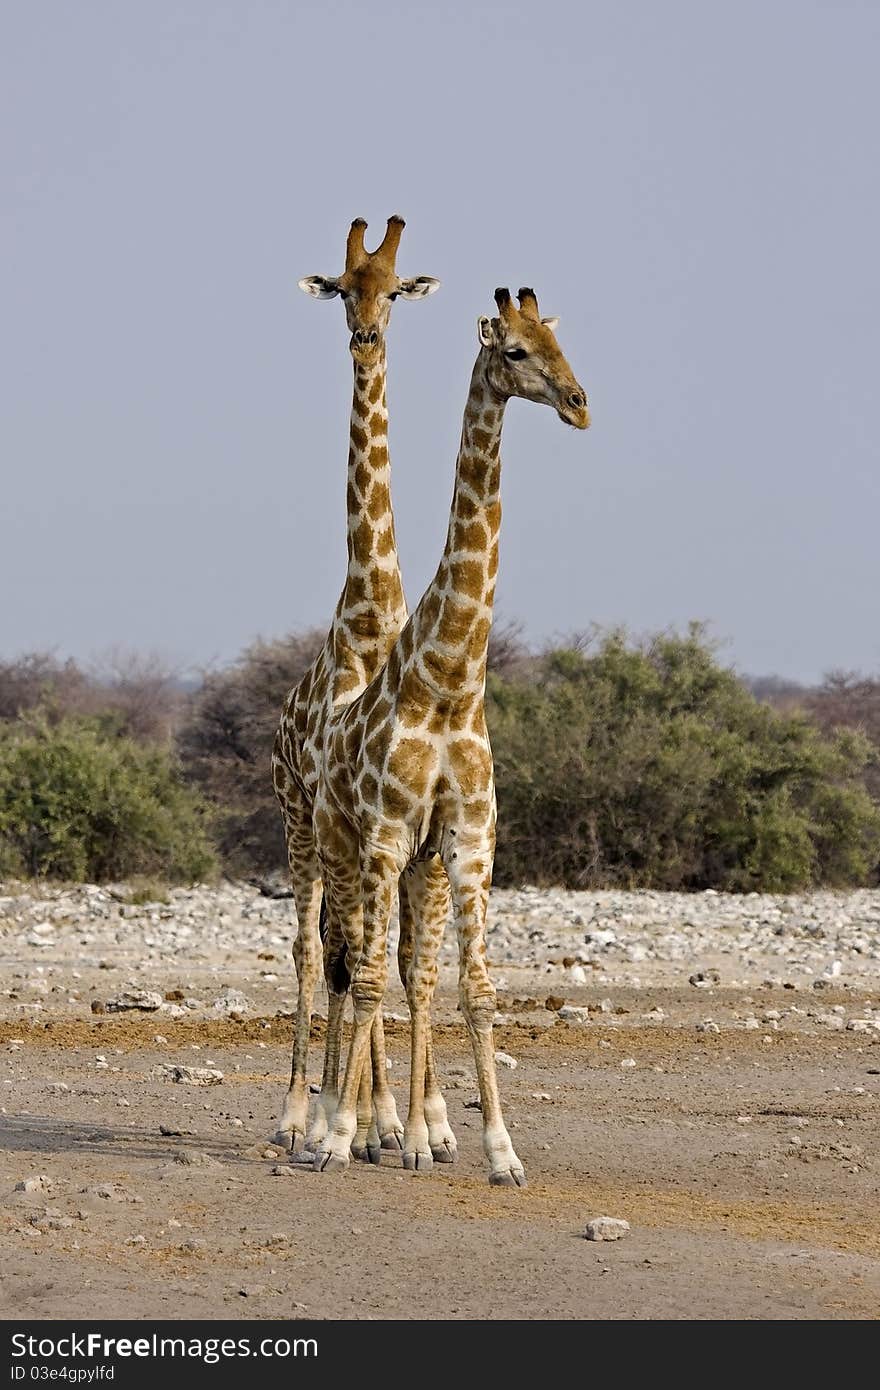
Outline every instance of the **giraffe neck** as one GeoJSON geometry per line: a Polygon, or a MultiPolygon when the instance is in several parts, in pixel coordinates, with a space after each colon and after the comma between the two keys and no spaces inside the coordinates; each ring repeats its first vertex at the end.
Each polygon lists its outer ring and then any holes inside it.
{"type": "Polygon", "coordinates": [[[347,533],[348,565],[345,585],[334,616],[333,635],[334,660],[338,671],[357,676],[358,682],[370,680],[384,660],[406,618],[406,610],[396,543],[391,497],[386,394],[386,360],[384,343],[376,363],[368,368],[355,362],[347,482],[347,533]]]}
{"type": "Polygon", "coordinates": [[[468,698],[484,692],[488,641],[492,618],[498,562],[498,542],[501,519],[500,478],[501,471],[500,444],[506,401],[490,386],[486,374],[486,353],[480,352],[474,368],[464,416],[446,547],[436,574],[413,618],[413,660],[417,671],[441,699],[468,698]]]}

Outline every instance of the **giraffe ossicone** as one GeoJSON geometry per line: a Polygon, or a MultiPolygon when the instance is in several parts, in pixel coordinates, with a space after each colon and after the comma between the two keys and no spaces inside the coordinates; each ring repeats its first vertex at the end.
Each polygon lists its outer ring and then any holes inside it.
{"type": "MultiPolygon", "coordinates": [[[[326,729],[314,803],[314,826],[331,936],[344,938],[351,962],[354,1029],[337,1110],[314,1158],[317,1170],[343,1170],[358,1126],[357,1099],[387,981],[386,929],[399,876],[412,877],[416,892],[431,892],[441,864],[449,881],[459,949],[459,997],[473,1047],[483,1112],[483,1139],[492,1184],[524,1186],[526,1177],[502,1119],[491,1030],[497,998],[486,967],[485,923],[494,856],[496,811],[493,765],[484,712],[487,649],[494,602],[501,516],[500,441],[506,402],[514,396],[551,406],[565,423],[584,430],[590,422],[587,398],[556,341],[553,322],[541,320],[533,290],[521,289],[517,307],[506,288],[495,291],[498,316],[478,319],[479,348],[465,410],[446,545],[434,578],[389,653],[384,667],[357,698],[334,711],[326,729]]],[[[431,912],[416,915],[405,982],[412,1023],[410,1101],[403,1143],[403,1165],[418,1173],[430,1168],[432,1162],[430,1008],[437,977],[442,921],[431,912]]]]}

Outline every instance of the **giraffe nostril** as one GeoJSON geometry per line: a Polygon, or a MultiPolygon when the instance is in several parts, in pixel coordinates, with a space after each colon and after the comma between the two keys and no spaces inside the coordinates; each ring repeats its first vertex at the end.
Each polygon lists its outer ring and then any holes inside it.
{"type": "Polygon", "coordinates": [[[575,409],[579,409],[584,407],[586,403],[585,398],[580,392],[574,391],[568,396],[568,404],[575,409]]]}
{"type": "Polygon", "coordinates": [[[376,331],[372,330],[369,335],[369,341],[370,345],[374,345],[378,340],[378,335],[376,331]]]}

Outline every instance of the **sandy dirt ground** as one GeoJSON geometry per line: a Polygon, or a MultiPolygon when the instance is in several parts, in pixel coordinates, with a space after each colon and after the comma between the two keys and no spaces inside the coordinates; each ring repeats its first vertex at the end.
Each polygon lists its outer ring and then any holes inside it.
{"type": "MultiPolygon", "coordinates": [[[[823,1012],[867,1020],[866,1027],[828,1027],[809,1013],[818,996],[809,979],[762,984],[757,962],[751,984],[690,986],[687,966],[640,964],[639,984],[577,983],[504,967],[495,1043],[519,1063],[499,1070],[506,1116],[530,1182],[527,1191],[488,1188],[472,1059],[456,1004],[454,972],[445,967],[436,1006],[438,1060],[460,1153],[456,1164],[422,1176],[403,1172],[398,1156],[386,1154],[379,1169],[356,1163],[344,1175],[319,1175],[268,1149],[288,1074],[291,1022],[272,992],[292,971],[286,945],[267,952],[265,939],[218,959],[178,956],[152,962],[149,988],[208,997],[220,984],[247,991],[250,1008],[239,1017],[91,1012],[91,1002],[116,994],[132,968],[87,946],[74,951],[75,922],[66,941],[31,952],[5,944],[3,977],[16,980],[0,1009],[0,1239],[0,1316],[42,1319],[96,1317],[183,1318],[864,1319],[880,1313],[880,1028],[875,1027],[880,992],[864,973],[852,987],[832,978],[820,992],[823,1012]],[[585,1241],[584,1223],[598,1214],[626,1218],[632,1230],[615,1244],[585,1241]],[[566,1023],[544,1005],[551,992],[591,1011],[588,1023],[566,1023]],[[223,1079],[203,1087],[171,1079],[174,1065],[218,1070],[223,1079]],[[52,980],[35,1010],[24,996],[32,968],[52,980]],[[720,1031],[698,1031],[709,1015],[720,1031]]],[[[404,1115],[408,1064],[406,1022],[388,1019],[392,1085],[404,1115]]],[[[310,1072],[319,1078],[322,1023],[317,1020],[310,1072]]],[[[389,1015],[406,1011],[397,983],[386,1002],[389,1015]]]]}

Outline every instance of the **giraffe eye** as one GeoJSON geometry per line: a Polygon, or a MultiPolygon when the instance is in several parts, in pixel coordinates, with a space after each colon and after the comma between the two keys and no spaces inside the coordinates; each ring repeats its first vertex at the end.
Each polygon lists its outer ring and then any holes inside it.
{"type": "Polygon", "coordinates": [[[505,351],[505,355],[509,360],[518,361],[525,359],[528,355],[525,349],[518,347],[516,347],[505,351]]]}

